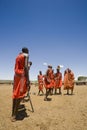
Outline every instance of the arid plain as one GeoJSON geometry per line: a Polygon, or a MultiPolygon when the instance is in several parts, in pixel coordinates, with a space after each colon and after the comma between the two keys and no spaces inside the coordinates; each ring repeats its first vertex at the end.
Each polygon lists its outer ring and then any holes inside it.
{"type": "Polygon", "coordinates": [[[72,95],[66,95],[66,91],[62,89],[62,95],[55,95],[49,96],[50,100],[48,101],[44,101],[44,96],[37,96],[38,90],[38,86],[36,86],[32,85],[31,88],[30,95],[34,110],[34,112],[32,112],[31,106],[29,101],[21,102],[21,106],[23,106],[23,111],[21,108],[19,111],[21,114],[22,118],[17,120],[16,122],[11,122],[10,117],[11,119],[12,103],[12,85],[8,84],[0,84],[0,130],[87,130],[87,85],[75,85],[74,94],[72,95]]]}

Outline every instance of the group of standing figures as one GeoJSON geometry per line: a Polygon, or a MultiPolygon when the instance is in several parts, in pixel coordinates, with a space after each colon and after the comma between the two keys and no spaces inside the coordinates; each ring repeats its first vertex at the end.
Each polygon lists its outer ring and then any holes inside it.
{"type": "MultiPolygon", "coordinates": [[[[32,62],[29,61],[29,52],[28,48],[24,47],[23,46],[22,50],[17,56],[15,60],[14,73],[14,79],[12,95],[12,110],[11,121],[16,121],[17,119],[18,118],[22,116],[18,114],[18,110],[20,105],[20,103],[24,98],[26,94],[26,93],[30,91],[30,83],[28,71],[30,70],[30,66],[32,65],[32,62]]],[[[67,94],[69,94],[69,89],[71,89],[71,94],[73,94],[74,84],[74,76],[73,72],[69,69],[66,69],[64,73],[64,82],[62,79],[62,73],[60,71],[60,66],[57,67],[57,70],[55,74],[54,71],[51,65],[49,65],[45,75],[42,75],[42,73],[40,70],[38,77],[38,81],[39,91],[38,93],[39,95],[41,90],[44,95],[43,88],[44,87],[46,89],[45,96],[44,100],[47,101],[48,99],[48,95],[57,94],[57,89],[59,89],[59,94],[61,94],[61,89],[63,82],[64,84],[64,90],[67,90],[67,94]]]]}
{"type": "Polygon", "coordinates": [[[38,86],[39,90],[38,95],[39,95],[41,90],[42,94],[44,94],[43,89],[44,87],[46,90],[45,96],[44,100],[47,101],[48,99],[48,95],[58,94],[57,93],[58,88],[59,90],[59,94],[62,94],[61,89],[63,85],[63,89],[66,90],[67,90],[67,94],[69,94],[69,90],[71,90],[71,94],[73,94],[74,84],[74,74],[69,68],[65,70],[64,75],[64,80],[62,77],[62,73],[60,71],[60,66],[57,66],[56,73],[54,73],[54,70],[53,70],[51,65],[48,65],[48,68],[45,75],[42,74],[42,71],[39,71],[39,74],[37,78],[38,78],[38,86]]]}

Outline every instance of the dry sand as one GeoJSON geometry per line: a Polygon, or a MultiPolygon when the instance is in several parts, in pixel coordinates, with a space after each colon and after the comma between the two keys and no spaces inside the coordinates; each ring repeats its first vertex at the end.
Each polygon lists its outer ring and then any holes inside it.
{"type": "Polygon", "coordinates": [[[20,120],[15,121],[17,122],[11,122],[10,118],[11,116],[12,98],[11,99],[12,93],[12,85],[6,85],[0,84],[0,130],[87,130],[87,86],[75,86],[74,93],[74,95],[66,95],[66,91],[62,90],[62,95],[57,95],[49,96],[49,98],[53,99],[50,101],[44,101],[44,96],[37,96],[38,90],[38,88],[34,86],[32,86],[31,90],[31,94],[30,94],[34,109],[34,114],[31,110],[30,102],[21,103],[21,105],[24,105],[26,109],[27,110],[23,111],[22,116],[23,118],[20,120]]]}

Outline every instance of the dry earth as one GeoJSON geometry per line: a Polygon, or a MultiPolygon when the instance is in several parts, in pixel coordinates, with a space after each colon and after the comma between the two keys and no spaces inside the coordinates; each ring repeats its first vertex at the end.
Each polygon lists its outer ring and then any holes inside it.
{"type": "Polygon", "coordinates": [[[12,97],[12,85],[4,84],[0,84],[0,130],[87,130],[87,86],[75,86],[74,93],[74,95],[66,95],[66,91],[62,90],[62,95],[53,95],[48,97],[52,99],[49,101],[44,101],[44,96],[37,96],[38,90],[38,88],[34,86],[32,86],[31,90],[31,94],[30,94],[32,102],[34,108],[34,112],[31,111],[31,106],[29,101],[27,102],[21,103],[21,107],[22,106],[24,105],[25,109],[22,110],[20,109],[21,114],[23,118],[18,120],[15,122],[11,122],[10,118],[11,116],[12,100],[11,95],[12,97]]]}

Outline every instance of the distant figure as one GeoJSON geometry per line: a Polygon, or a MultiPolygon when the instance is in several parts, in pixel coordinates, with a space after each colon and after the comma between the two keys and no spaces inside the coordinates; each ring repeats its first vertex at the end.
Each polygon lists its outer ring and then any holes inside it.
{"type": "Polygon", "coordinates": [[[52,68],[51,79],[51,95],[53,95],[53,91],[55,87],[55,77],[54,70],[52,68]]]}
{"type": "Polygon", "coordinates": [[[12,114],[11,122],[12,121],[16,121],[18,112],[18,108],[20,104],[21,99],[23,99],[27,91],[27,90],[31,89],[29,88],[29,84],[27,82],[27,78],[25,69],[26,59],[28,59],[29,53],[28,48],[24,48],[26,47],[22,48],[22,52],[16,57],[15,64],[14,73],[15,71],[14,77],[13,92],[12,98],[13,98],[12,114]]]}
{"type": "Polygon", "coordinates": [[[68,68],[69,69],[65,70],[64,75],[64,90],[67,90],[67,94],[69,94],[69,90],[71,90],[71,94],[73,94],[74,86],[74,73],[68,68]]]}
{"type": "Polygon", "coordinates": [[[41,91],[43,95],[44,94],[43,89],[44,82],[43,79],[42,71],[39,71],[39,74],[37,78],[38,78],[38,86],[39,90],[38,95],[39,95],[41,91]]]}
{"type": "Polygon", "coordinates": [[[44,81],[46,90],[46,92],[44,100],[45,101],[49,100],[47,99],[49,98],[47,98],[49,94],[52,94],[53,83],[54,84],[52,79],[53,73],[52,66],[50,65],[48,65],[48,68],[44,77],[44,81]]]}
{"type": "Polygon", "coordinates": [[[55,74],[55,94],[57,94],[57,89],[59,89],[59,94],[62,94],[61,90],[62,84],[62,73],[60,71],[60,66],[57,66],[57,72],[55,74]]]}

